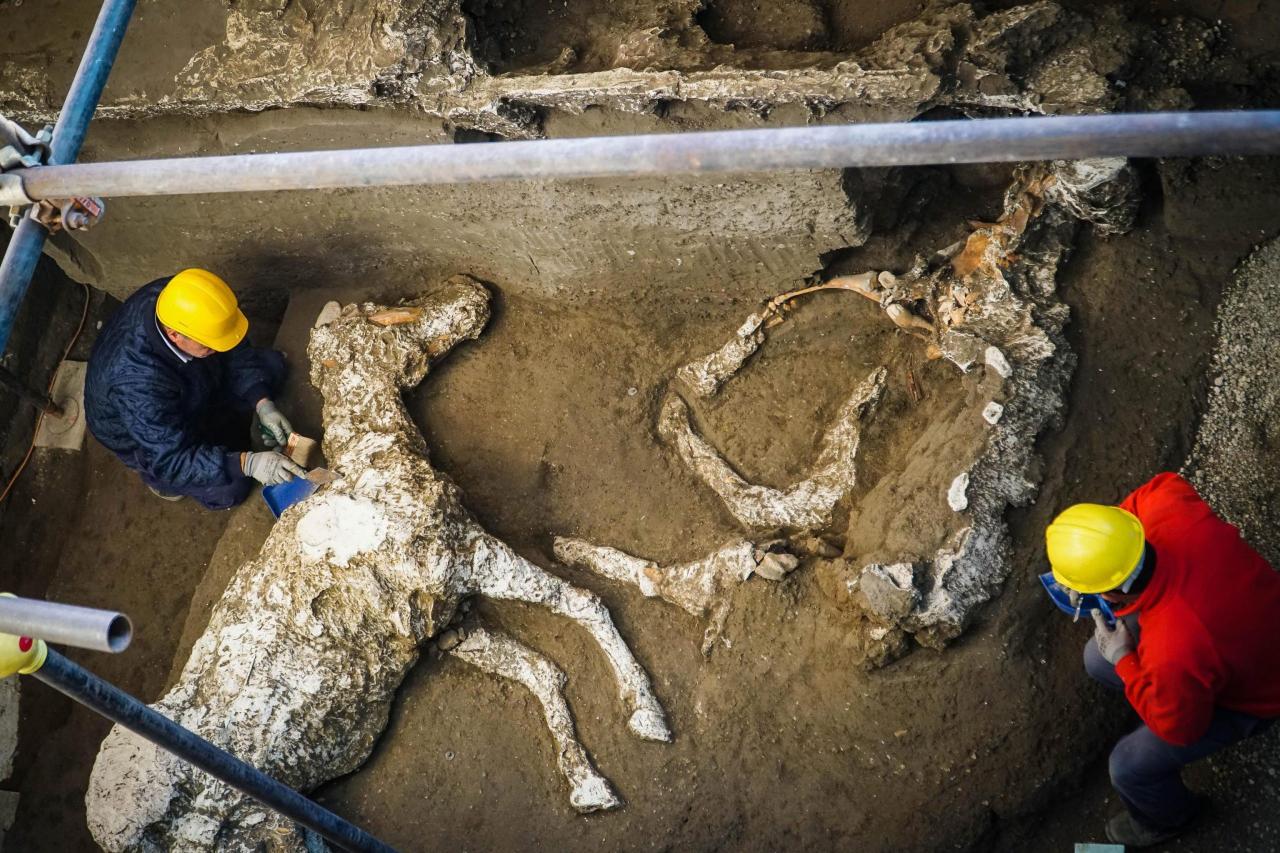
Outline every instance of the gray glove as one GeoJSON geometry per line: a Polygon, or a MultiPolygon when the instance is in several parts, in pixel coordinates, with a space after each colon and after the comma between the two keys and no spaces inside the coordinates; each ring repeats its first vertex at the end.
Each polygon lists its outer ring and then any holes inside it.
{"type": "Polygon", "coordinates": [[[305,477],[307,471],[281,453],[274,451],[250,452],[245,454],[242,465],[245,475],[254,478],[264,485],[272,485],[286,482],[296,476],[305,477]]]}
{"type": "Polygon", "coordinates": [[[1136,644],[1128,628],[1122,620],[1117,619],[1114,626],[1108,626],[1105,619],[1100,611],[1096,610],[1092,613],[1095,623],[1095,631],[1094,638],[1100,653],[1106,660],[1114,666],[1123,658],[1135,650],[1136,644]]]}
{"type": "Polygon", "coordinates": [[[257,404],[256,409],[264,440],[268,447],[285,447],[289,436],[294,431],[287,418],[279,411],[271,400],[265,398],[257,404]]]}

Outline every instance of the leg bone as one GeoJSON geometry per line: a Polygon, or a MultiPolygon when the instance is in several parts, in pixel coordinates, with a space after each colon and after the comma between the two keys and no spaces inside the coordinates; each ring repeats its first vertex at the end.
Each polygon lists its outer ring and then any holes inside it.
{"type": "Polygon", "coordinates": [[[828,525],[836,504],[854,487],[856,480],[856,456],[860,440],[860,422],[872,412],[883,395],[886,377],[885,368],[879,368],[871,373],[849,396],[824,438],[822,449],[812,474],[806,479],[784,490],[749,483],[733,470],[714,448],[693,430],[686,403],[675,395],[669,395],[663,405],[658,427],[660,436],[675,449],[682,459],[697,476],[721,497],[727,508],[741,524],[750,529],[769,529],[780,528],[814,530],[828,525]]]}
{"type": "Polygon", "coordinates": [[[735,375],[750,356],[755,353],[766,337],[763,328],[767,313],[761,312],[750,315],[730,340],[715,352],[687,364],[677,370],[677,377],[699,397],[710,397],[715,395],[723,384],[735,375]]]}
{"type": "Polygon", "coordinates": [[[572,716],[562,691],[566,680],[564,673],[548,659],[509,636],[478,628],[467,632],[466,638],[447,652],[484,671],[515,681],[525,686],[540,701],[548,728],[555,745],[559,769],[570,785],[570,804],[580,813],[618,808],[622,804],[607,779],[598,772],[577,737],[572,716]]]}
{"type": "Polygon", "coordinates": [[[707,655],[722,632],[734,588],[755,573],[772,580],[781,580],[798,562],[794,556],[759,548],[744,540],[728,543],[700,560],[663,567],[613,548],[596,545],[577,538],[557,537],[553,545],[555,556],[562,562],[638,587],[646,597],[659,597],[697,617],[711,615],[701,650],[707,655]]]}
{"type": "Polygon", "coordinates": [[[594,594],[571,585],[521,557],[502,541],[483,533],[475,542],[471,583],[475,591],[493,599],[517,600],[541,605],[580,624],[591,634],[606,656],[614,672],[621,698],[631,712],[628,725],[636,735],[645,739],[666,742],[672,738],[662,708],[654,693],[648,676],[618,632],[606,607],[594,594]]]}

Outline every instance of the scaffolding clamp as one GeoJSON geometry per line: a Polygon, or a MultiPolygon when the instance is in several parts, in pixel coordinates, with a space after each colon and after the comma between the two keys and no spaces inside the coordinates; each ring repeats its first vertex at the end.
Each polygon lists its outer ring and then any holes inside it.
{"type": "MultiPolygon", "coordinates": [[[[105,202],[101,198],[82,196],[76,196],[68,199],[46,199],[35,202],[31,210],[31,216],[53,234],[63,229],[70,231],[86,231],[100,220],[105,211],[105,202]]],[[[11,207],[11,221],[13,216],[13,211],[11,207]]]]}
{"type": "Polygon", "coordinates": [[[18,174],[0,172],[0,206],[8,206],[12,208],[22,208],[35,202],[27,195],[22,179],[18,174]]]}

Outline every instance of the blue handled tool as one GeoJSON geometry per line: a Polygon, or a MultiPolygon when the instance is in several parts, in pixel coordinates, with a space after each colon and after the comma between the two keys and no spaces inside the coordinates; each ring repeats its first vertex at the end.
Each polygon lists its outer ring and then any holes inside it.
{"type": "Polygon", "coordinates": [[[304,500],[316,491],[319,486],[307,478],[295,477],[285,482],[264,487],[261,491],[263,498],[274,516],[278,519],[288,507],[304,500]]]}
{"type": "Polygon", "coordinates": [[[1091,615],[1096,610],[1101,612],[1108,625],[1114,625],[1116,618],[1108,602],[1096,594],[1080,594],[1077,600],[1073,602],[1071,598],[1071,591],[1059,584],[1050,571],[1038,576],[1049,596],[1060,610],[1077,618],[1082,614],[1091,615]]]}

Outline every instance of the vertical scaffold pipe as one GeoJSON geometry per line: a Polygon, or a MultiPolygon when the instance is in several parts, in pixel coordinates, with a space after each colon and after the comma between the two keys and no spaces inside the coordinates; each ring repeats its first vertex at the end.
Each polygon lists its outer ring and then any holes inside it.
{"type": "Polygon", "coordinates": [[[311,830],[342,849],[364,853],[395,853],[394,849],[299,793],[165,717],[128,694],[50,649],[44,662],[32,676],[100,714],[132,731],[311,830]]]}
{"type": "MultiPolygon", "coordinates": [[[[50,164],[63,165],[74,162],[78,155],[90,121],[99,101],[134,9],[136,0],[104,0],[78,69],[56,123],[51,144],[50,164]]],[[[23,218],[12,234],[0,268],[0,356],[5,352],[16,315],[23,301],[48,235],[46,229],[28,215],[23,218]]]]}

